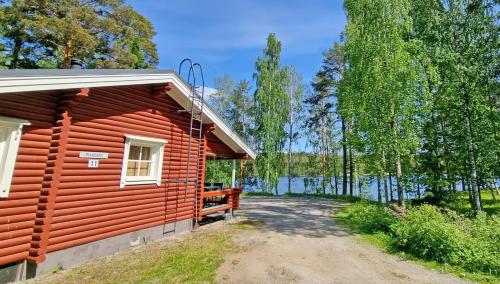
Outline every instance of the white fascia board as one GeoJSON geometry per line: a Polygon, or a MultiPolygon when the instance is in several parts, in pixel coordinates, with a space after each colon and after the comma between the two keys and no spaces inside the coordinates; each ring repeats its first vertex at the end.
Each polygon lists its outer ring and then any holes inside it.
{"type": "Polygon", "coordinates": [[[167,140],[163,139],[148,137],[141,136],[128,134],[124,134],[127,139],[136,140],[140,142],[143,142],[157,144],[162,144],[162,145],[167,143],[167,140]]]}
{"type": "Polygon", "coordinates": [[[83,88],[116,86],[150,84],[156,84],[168,82],[171,82],[176,75],[172,74],[149,74],[105,75],[89,75],[67,76],[51,76],[29,77],[14,77],[0,78],[0,93],[53,90],[72,89],[83,88]]]}
{"type": "MultiPolygon", "coordinates": [[[[101,87],[156,84],[171,82],[189,102],[191,98],[191,90],[189,86],[174,73],[170,74],[137,74],[115,75],[86,75],[66,76],[12,77],[0,78],[0,94],[5,93],[56,90],[101,87]]],[[[243,152],[249,155],[250,158],[255,159],[257,154],[221,119],[208,107],[205,105],[203,109],[204,119],[215,124],[221,131],[216,130],[214,134],[236,152],[239,153],[243,152]]],[[[184,102],[176,101],[184,107],[188,110],[188,105],[184,102]]],[[[198,110],[201,108],[200,103],[196,100],[195,105],[198,110]]]]}

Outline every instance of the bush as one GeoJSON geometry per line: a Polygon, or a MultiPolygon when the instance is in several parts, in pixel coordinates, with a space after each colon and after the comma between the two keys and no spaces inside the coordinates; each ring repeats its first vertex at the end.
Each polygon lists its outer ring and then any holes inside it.
{"type": "Polygon", "coordinates": [[[455,264],[459,262],[463,254],[464,241],[465,236],[456,225],[449,221],[444,215],[439,212],[437,208],[429,205],[424,205],[413,209],[408,210],[405,218],[392,226],[394,237],[393,246],[418,257],[426,259],[435,260],[439,262],[455,264]]]}
{"type": "Polygon", "coordinates": [[[397,222],[396,218],[389,213],[388,209],[382,206],[366,202],[359,202],[354,204],[353,204],[351,208],[347,217],[351,224],[361,231],[369,233],[380,232],[386,232],[390,231],[390,226],[397,222]]]}
{"type": "Polygon", "coordinates": [[[471,272],[481,271],[491,273],[498,274],[500,267],[499,241],[500,237],[499,221],[498,217],[489,217],[482,215],[474,219],[468,219],[461,216],[452,211],[442,212],[436,207],[429,205],[424,205],[408,210],[405,218],[391,225],[393,237],[392,245],[393,247],[421,258],[459,266],[471,272]]]}

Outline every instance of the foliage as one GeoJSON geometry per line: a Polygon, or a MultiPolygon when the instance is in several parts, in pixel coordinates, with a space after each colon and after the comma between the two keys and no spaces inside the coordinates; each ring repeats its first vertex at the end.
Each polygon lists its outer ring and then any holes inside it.
{"type": "Polygon", "coordinates": [[[373,233],[376,232],[389,232],[391,225],[395,224],[397,220],[388,210],[388,209],[380,205],[371,203],[364,201],[366,202],[360,202],[353,204],[349,212],[348,218],[353,225],[358,229],[363,232],[373,233]]]}
{"type": "Polygon", "coordinates": [[[302,133],[300,129],[304,116],[302,102],[302,97],[305,90],[305,86],[302,82],[302,78],[296,71],[295,67],[292,66],[287,68],[289,81],[287,79],[286,91],[289,98],[288,112],[288,116],[286,124],[288,145],[287,152],[287,160],[288,192],[291,192],[291,187],[292,179],[297,176],[294,165],[293,152],[293,146],[295,146],[302,133]]]}
{"type": "Polygon", "coordinates": [[[343,53],[341,46],[336,42],[333,47],[324,53],[324,59],[321,69],[316,74],[312,82],[313,92],[308,95],[304,100],[308,116],[305,122],[308,143],[312,146],[315,152],[319,153],[320,158],[322,181],[322,191],[326,194],[327,182],[332,175],[336,177],[335,164],[336,147],[335,134],[335,119],[334,110],[335,102],[334,98],[338,91],[338,84],[343,75],[344,66],[343,53]]]}
{"type": "Polygon", "coordinates": [[[344,218],[351,227],[370,236],[376,236],[394,252],[403,252],[418,258],[459,267],[471,273],[478,272],[500,276],[500,218],[496,215],[488,216],[484,213],[472,218],[467,218],[452,211],[429,205],[423,205],[409,208],[403,217],[396,218],[386,208],[365,201],[355,203],[340,217],[344,218]]]}
{"type": "Polygon", "coordinates": [[[407,211],[407,216],[393,227],[394,237],[393,246],[404,251],[421,258],[435,260],[439,262],[460,266],[470,271],[482,271],[496,274],[500,274],[500,251],[499,247],[500,231],[500,218],[495,216],[489,217],[483,214],[473,219],[467,219],[451,211],[442,213],[436,206],[424,205],[407,211]]]}
{"type": "Polygon", "coordinates": [[[399,205],[403,207],[404,201],[402,180],[403,176],[401,160],[410,155],[414,152],[418,144],[416,140],[417,134],[416,120],[418,116],[419,104],[418,75],[419,65],[414,62],[411,54],[414,44],[409,38],[411,23],[409,12],[410,0],[386,1],[344,1],[348,19],[346,27],[345,57],[346,67],[339,98],[339,111],[351,124],[353,128],[353,137],[349,138],[354,141],[367,156],[374,156],[382,168],[383,164],[382,153],[384,151],[393,156],[396,173],[399,205]]]}
{"type": "Polygon", "coordinates": [[[287,71],[281,64],[280,60],[281,46],[281,42],[277,40],[275,34],[271,33],[267,39],[267,46],[263,51],[263,56],[258,58],[255,66],[256,70],[254,74],[254,78],[256,82],[256,89],[254,95],[254,103],[253,107],[254,119],[254,128],[252,132],[256,142],[257,149],[259,154],[255,163],[258,175],[264,181],[264,189],[269,192],[273,189],[277,189],[279,174],[279,170],[283,163],[283,156],[279,153],[283,148],[284,140],[286,136],[285,126],[288,116],[288,112],[289,98],[285,89],[288,80],[287,71]]]}
{"type": "MultiPolygon", "coordinates": [[[[232,164],[232,160],[220,160],[206,159],[205,183],[223,183],[226,187],[231,185],[232,164]]],[[[237,175],[239,175],[239,171],[237,171],[237,175]]]]}
{"type": "MultiPolygon", "coordinates": [[[[207,98],[208,104],[224,117],[227,122],[231,126],[233,130],[250,143],[252,143],[250,134],[252,125],[251,99],[249,95],[250,88],[250,84],[247,80],[242,80],[235,84],[229,75],[226,74],[222,77],[218,77],[214,79],[215,86],[217,91],[207,98]]],[[[222,182],[226,185],[231,185],[232,161],[224,160],[213,160],[207,159],[206,168],[206,173],[205,182],[222,182]]],[[[252,169],[252,164],[245,161],[245,170],[252,169]]],[[[237,170],[237,175],[239,179],[240,171],[237,170]]],[[[249,176],[247,173],[243,176],[249,176]]]]}
{"type": "Polygon", "coordinates": [[[5,5],[1,6],[0,20],[3,33],[2,41],[4,58],[2,62],[6,68],[69,68],[71,59],[76,58],[80,59],[90,68],[153,68],[158,62],[158,56],[152,39],[155,34],[152,24],[130,6],[125,4],[123,0],[101,1],[62,0],[54,1],[22,0],[14,0],[5,5]]]}

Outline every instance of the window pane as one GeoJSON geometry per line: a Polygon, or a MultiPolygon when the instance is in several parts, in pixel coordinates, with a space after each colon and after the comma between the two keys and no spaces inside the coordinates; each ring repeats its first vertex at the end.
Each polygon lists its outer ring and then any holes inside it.
{"type": "Polygon", "coordinates": [[[140,156],[140,146],[135,146],[131,145],[130,147],[129,156],[129,160],[139,160],[140,156]]]}
{"type": "Polygon", "coordinates": [[[127,176],[136,176],[137,171],[139,164],[138,162],[133,162],[129,161],[127,167],[127,176]]]}
{"type": "Polygon", "coordinates": [[[139,172],[139,176],[149,176],[149,174],[151,166],[151,162],[141,162],[139,172]]]}
{"type": "Polygon", "coordinates": [[[149,147],[142,147],[142,153],[141,160],[150,160],[151,148],[149,147]]]}

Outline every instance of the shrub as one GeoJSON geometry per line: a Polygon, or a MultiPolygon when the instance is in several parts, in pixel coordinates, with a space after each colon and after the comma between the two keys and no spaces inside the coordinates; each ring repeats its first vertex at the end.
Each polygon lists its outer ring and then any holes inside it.
{"type": "Polygon", "coordinates": [[[394,234],[393,246],[415,256],[444,263],[458,264],[464,253],[464,242],[465,236],[456,225],[449,221],[436,207],[428,205],[424,205],[413,209],[408,210],[405,218],[391,227],[394,234]]]}
{"type": "Polygon", "coordinates": [[[491,273],[498,274],[500,267],[500,228],[500,222],[498,217],[489,217],[482,215],[470,220],[451,211],[442,212],[436,207],[429,205],[422,205],[408,210],[405,218],[391,226],[393,237],[392,245],[393,247],[421,258],[460,266],[471,272],[481,271],[491,273]]]}
{"type": "Polygon", "coordinates": [[[394,216],[390,214],[386,208],[382,206],[366,202],[358,202],[353,204],[351,208],[347,217],[351,224],[360,230],[364,232],[370,233],[377,232],[388,232],[392,224],[396,223],[396,220],[394,216]]]}

